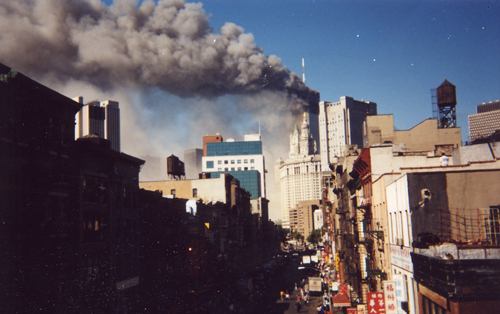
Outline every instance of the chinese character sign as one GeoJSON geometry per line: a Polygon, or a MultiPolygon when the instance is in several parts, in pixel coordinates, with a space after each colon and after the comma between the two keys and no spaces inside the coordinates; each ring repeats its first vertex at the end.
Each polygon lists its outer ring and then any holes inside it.
{"type": "Polygon", "coordinates": [[[355,308],[347,308],[347,314],[356,314],[357,309],[355,308]]]}
{"type": "Polygon", "coordinates": [[[357,307],[357,314],[365,314],[369,313],[367,311],[366,304],[358,304],[357,307]]]}
{"type": "Polygon", "coordinates": [[[367,299],[368,305],[367,303],[368,314],[384,314],[386,313],[385,304],[385,300],[384,293],[382,292],[369,292],[371,293],[367,293],[367,299]]]}
{"type": "Polygon", "coordinates": [[[397,307],[396,290],[396,286],[395,281],[384,281],[383,284],[385,296],[385,304],[386,314],[397,314],[397,307]]]}

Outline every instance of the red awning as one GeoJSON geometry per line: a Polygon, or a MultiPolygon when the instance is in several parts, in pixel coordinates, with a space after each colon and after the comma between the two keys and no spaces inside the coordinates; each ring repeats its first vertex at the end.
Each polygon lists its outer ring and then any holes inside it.
{"type": "Polygon", "coordinates": [[[332,303],[333,307],[350,307],[351,305],[351,303],[349,299],[346,294],[340,293],[339,293],[332,298],[332,303]]]}

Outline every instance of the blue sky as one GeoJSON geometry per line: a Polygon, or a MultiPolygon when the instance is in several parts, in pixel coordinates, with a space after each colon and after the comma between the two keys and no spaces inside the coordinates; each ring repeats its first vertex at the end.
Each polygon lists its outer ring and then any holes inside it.
{"type": "Polygon", "coordinates": [[[306,71],[306,84],[321,93],[321,100],[334,102],[345,95],[378,103],[378,114],[394,114],[395,125],[399,130],[408,129],[432,116],[430,89],[438,87],[446,78],[457,87],[457,115],[464,141],[468,137],[467,115],[475,113],[477,104],[500,99],[500,21],[500,1],[342,1],[320,0],[245,1],[241,0],[202,0],[205,11],[211,15],[210,24],[216,33],[225,22],[232,22],[244,28],[245,32],[253,34],[257,45],[261,47],[266,55],[273,54],[281,58],[284,65],[297,74],[302,75],[301,59],[305,57],[306,71]]]}
{"type": "Polygon", "coordinates": [[[211,26],[216,30],[228,20],[235,23],[254,35],[257,45],[263,48],[265,53],[277,55],[288,68],[301,75],[301,58],[305,58],[306,70],[306,85],[319,91],[323,101],[337,101],[345,95],[378,103],[378,114],[394,114],[397,129],[407,129],[432,116],[430,89],[437,87],[446,79],[457,86],[457,113],[458,125],[462,128],[463,138],[468,139],[467,115],[476,113],[476,104],[500,99],[500,2],[496,1],[329,1],[325,0],[305,1],[230,1],[212,0],[203,2],[204,9],[211,15],[211,26]]]}

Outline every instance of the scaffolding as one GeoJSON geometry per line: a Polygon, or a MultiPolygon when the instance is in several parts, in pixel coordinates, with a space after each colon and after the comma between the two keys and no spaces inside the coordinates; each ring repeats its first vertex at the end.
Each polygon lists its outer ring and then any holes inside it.
{"type": "Polygon", "coordinates": [[[448,209],[438,208],[438,235],[442,242],[452,242],[474,244],[479,244],[500,245],[500,205],[487,208],[467,209],[448,209]]]}

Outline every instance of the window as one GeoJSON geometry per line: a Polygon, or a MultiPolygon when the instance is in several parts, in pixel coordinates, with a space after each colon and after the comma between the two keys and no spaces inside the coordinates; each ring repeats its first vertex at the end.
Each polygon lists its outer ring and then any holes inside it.
{"type": "Polygon", "coordinates": [[[193,188],[192,192],[193,196],[193,197],[197,197],[198,196],[197,193],[197,188],[193,188]]]}
{"type": "Polygon", "coordinates": [[[206,164],[207,168],[211,169],[209,168],[214,168],[214,161],[207,161],[206,164]]]}
{"type": "Polygon", "coordinates": [[[254,159],[250,159],[250,163],[254,163],[254,159]]]}
{"type": "Polygon", "coordinates": [[[244,167],[244,171],[247,171],[248,169],[248,167],[244,167]]]}
{"type": "Polygon", "coordinates": [[[222,168],[218,168],[218,171],[223,171],[223,169],[222,168]]]}
{"type": "Polygon", "coordinates": [[[176,190],[175,189],[171,189],[170,193],[171,192],[170,194],[174,196],[176,195],[176,190]]]}
{"type": "Polygon", "coordinates": [[[224,171],[228,171],[228,168],[224,168],[224,171]]]}
{"type": "Polygon", "coordinates": [[[237,163],[240,164],[241,164],[241,160],[237,160],[237,163]]]}
{"type": "Polygon", "coordinates": [[[447,313],[447,310],[443,308],[426,297],[422,295],[423,301],[424,314],[443,314],[447,313]]]}
{"type": "Polygon", "coordinates": [[[243,169],[240,167],[238,167],[238,171],[241,171],[243,169]]]}
{"type": "Polygon", "coordinates": [[[248,161],[246,158],[244,161],[245,164],[249,162],[248,161]]]}
{"type": "Polygon", "coordinates": [[[496,245],[500,244],[500,206],[492,206],[488,209],[482,209],[483,218],[485,234],[487,239],[490,244],[496,245]]]}
{"type": "Polygon", "coordinates": [[[233,167],[232,166],[231,171],[235,171],[235,168],[233,167]]]}
{"type": "Polygon", "coordinates": [[[231,164],[235,164],[235,160],[231,160],[231,164]]]}
{"type": "Polygon", "coordinates": [[[218,163],[219,165],[222,164],[222,160],[218,160],[218,163]]]}
{"type": "Polygon", "coordinates": [[[228,164],[228,160],[224,160],[224,164],[228,164]]]}
{"type": "Polygon", "coordinates": [[[251,170],[255,170],[255,167],[251,167],[251,170]]]}

